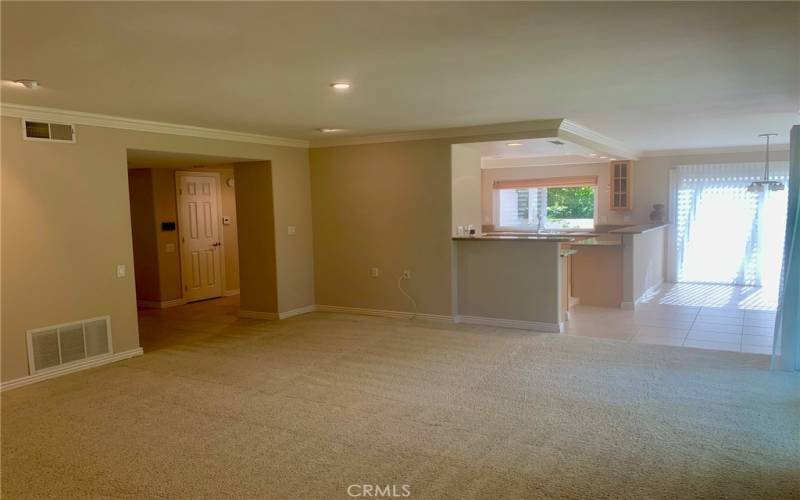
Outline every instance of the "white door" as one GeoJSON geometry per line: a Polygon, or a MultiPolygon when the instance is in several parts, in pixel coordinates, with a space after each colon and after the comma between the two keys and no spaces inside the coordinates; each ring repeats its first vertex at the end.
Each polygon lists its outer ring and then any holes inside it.
{"type": "Polygon", "coordinates": [[[222,296],[221,274],[221,240],[219,232],[219,176],[177,172],[179,219],[183,296],[186,301],[193,301],[222,296]]]}

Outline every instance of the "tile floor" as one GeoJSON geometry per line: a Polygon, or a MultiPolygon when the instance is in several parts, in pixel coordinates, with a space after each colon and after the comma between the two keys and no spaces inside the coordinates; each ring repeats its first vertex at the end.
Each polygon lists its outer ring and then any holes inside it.
{"type": "Polygon", "coordinates": [[[634,311],[578,305],[573,308],[565,333],[569,335],[617,339],[641,343],[691,347],[718,350],[765,354],[771,354],[776,305],[775,296],[759,288],[722,285],[688,284],[664,284],[656,293],[645,299],[634,311]]]}

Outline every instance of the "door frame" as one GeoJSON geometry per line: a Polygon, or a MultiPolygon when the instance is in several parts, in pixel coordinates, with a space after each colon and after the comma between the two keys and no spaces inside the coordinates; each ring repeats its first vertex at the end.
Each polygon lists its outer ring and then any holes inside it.
{"type": "Polygon", "coordinates": [[[222,201],[221,174],[218,172],[209,172],[187,171],[177,170],[175,173],[175,192],[177,212],[178,246],[180,277],[181,275],[181,296],[185,304],[186,298],[185,294],[187,285],[184,274],[183,249],[184,244],[181,229],[183,225],[181,221],[183,217],[180,196],[180,178],[184,176],[196,176],[215,177],[217,181],[216,183],[217,211],[217,227],[220,243],[220,263],[221,293],[220,297],[224,297],[227,290],[225,267],[225,245],[222,220],[222,201]]]}

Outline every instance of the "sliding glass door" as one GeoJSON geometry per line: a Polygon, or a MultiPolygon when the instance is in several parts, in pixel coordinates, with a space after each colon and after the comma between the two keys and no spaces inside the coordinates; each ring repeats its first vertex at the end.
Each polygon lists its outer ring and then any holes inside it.
{"type": "MultiPolygon", "coordinates": [[[[786,190],[750,192],[747,188],[752,181],[762,179],[764,166],[760,164],[682,165],[671,172],[671,219],[674,223],[670,263],[670,273],[673,281],[762,286],[776,291],[779,284],[788,199],[786,190]]],[[[786,183],[788,179],[788,162],[776,162],[771,165],[772,179],[786,183]]]]}

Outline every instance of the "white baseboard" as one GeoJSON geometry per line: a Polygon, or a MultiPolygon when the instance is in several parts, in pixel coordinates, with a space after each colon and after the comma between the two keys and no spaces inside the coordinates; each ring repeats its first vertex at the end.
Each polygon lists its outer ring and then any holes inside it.
{"type": "Polygon", "coordinates": [[[231,289],[233,290],[228,290],[223,292],[223,296],[230,296],[239,295],[240,293],[240,289],[231,289]]]}
{"type": "Polygon", "coordinates": [[[279,319],[285,319],[296,316],[313,312],[317,310],[316,305],[307,306],[291,310],[278,313],[279,319]]]}
{"type": "Polygon", "coordinates": [[[238,316],[242,318],[256,319],[275,320],[280,319],[278,313],[257,311],[239,310],[238,316]]]}
{"type": "Polygon", "coordinates": [[[161,309],[173,307],[182,305],[186,304],[186,300],[181,298],[168,301],[157,301],[137,300],[137,306],[144,308],[152,308],[161,309]]]}
{"type": "Polygon", "coordinates": [[[453,317],[444,315],[439,315],[423,313],[415,314],[410,312],[387,310],[338,306],[324,305],[316,305],[315,310],[321,312],[332,312],[374,316],[402,319],[411,319],[412,317],[435,321],[453,321],[453,317]]]}
{"type": "Polygon", "coordinates": [[[0,391],[4,391],[13,389],[71,373],[80,371],[96,367],[142,355],[143,351],[141,347],[129,350],[95,357],[89,359],[44,371],[31,375],[5,382],[0,383],[0,391]]]}
{"type": "Polygon", "coordinates": [[[627,310],[634,310],[635,308],[636,303],[627,301],[620,303],[620,309],[627,310]]]}
{"type": "Polygon", "coordinates": [[[530,321],[525,321],[495,318],[458,315],[454,319],[455,323],[460,323],[510,328],[539,331],[539,332],[560,333],[565,329],[563,323],[549,323],[530,321]]]}

